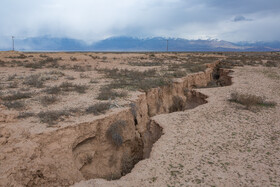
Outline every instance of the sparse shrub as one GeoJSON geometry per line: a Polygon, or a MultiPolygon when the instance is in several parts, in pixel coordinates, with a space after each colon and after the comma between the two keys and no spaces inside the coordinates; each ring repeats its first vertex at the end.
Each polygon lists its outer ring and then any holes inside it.
{"type": "Polygon", "coordinates": [[[243,105],[247,108],[245,109],[249,109],[253,106],[259,106],[272,107],[276,106],[276,104],[275,102],[271,102],[265,101],[265,98],[263,97],[253,95],[249,94],[242,94],[235,92],[233,93],[231,93],[231,99],[230,97],[229,101],[238,103],[243,105]]]}
{"type": "Polygon", "coordinates": [[[29,68],[35,69],[39,69],[42,68],[42,65],[38,63],[34,62],[32,62],[24,64],[24,67],[29,68]]]}
{"type": "Polygon", "coordinates": [[[43,91],[49,94],[55,94],[53,95],[58,94],[61,92],[61,88],[57,86],[52,86],[54,87],[49,87],[43,91]]]}
{"type": "Polygon", "coordinates": [[[278,67],[280,64],[280,62],[278,61],[267,61],[267,63],[263,64],[267,67],[278,67]]]}
{"type": "Polygon", "coordinates": [[[38,88],[42,88],[44,83],[42,78],[41,75],[42,74],[36,74],[32,75],[28,77],[26,77],[23,83],[30,86],[38,88]]]}
{"type": "Polygon", "coordinates": [[[91,71],[92,69],[92,65],[86,65],[86,69],[87,71],[91,71]]]}
{"type": "Polygon", "coordinates": [[[181,64],[171,63],[173,64],[168,64],[168,71],[177,71],[179,68],[181,71],[182,67],[179,65],[181,64]]]}
{"type": "Polygon", "coordinates": [[[75,80],[75,77],[71,76],[67,76],[66,79],[69,80],[75,80]]]}
{"type": "Polygon", "coordinates": [[[98,83],[98,81],[94,79],[92,79],[91,78],[90,83],[94,84],[98,83]]]}
{"type": "Polygon", "coordinates": [[[74,71],[79,72],[84,72],[88,69],[86,67],[78,65],[74,65],[72,68],[74,71]]]}
{"type": "Polygon", "coordinates": [[[149,70],[141,72],[139,71],[130,70],[124,69],[126,70],[112,69],[101,69],[97,71],[100,71],[104,73],[105,73],[106,77],[115,80],[108,85],[106,86],[112,89],[126,88],[134,90],[137,89],[141,89],[145,91],[149,90],[148,89],[157,87],[162,86],[169,85],[171,82],[170,78],[161,76],[162,75],[158,75],[156,70],[154,69],[149,70]]]}
{"type": "Polygon", "coordinates": [[[39,62],[41,64],[44,66],[44,65],[49,68],[58,68],[59,66],[58,61],[63,59],[61,58],[57,58],[47,57],[46,59],[39,62]]]}
{"type": "Polygon", "coordinates": [[[30,112],[21,112],[18,116],[17,118],[19,119],[23,119],[35,116],[35,114],[30,112]]]}
{"type": "Polygon", "coordinates": [[[105,62],[105,63],[109,61],[105,61],[108,59],[106,58],[108,57],[104,56],[103,55],[102,60],[101,62],[105,62]]]}
{"type": "Polygon", "coordinates": [[[66,76],[65,75],[63,72],[55,70],[53,70],[51,71],[46,73],[46,74],[53,75],[58,75],[60,77],[66,76]]]}
{"type": "Polygon", "coordinates": [[[13,82],[9,83],[9,88],[17,88],[18,86],[18,82],[13,82]]]}
{"type": "Polygon", "coordinates": [[[86,85],[76,85],[75,84],[74,89],[77,93],[83,94],[81,93],[86,93],[87,87],[86,85]]]}
{"type": "Polygon", "coordinates": [[[33,94],[29,92],[24,92],[16,91],[18,92],[13,92],[10,94],[6,96],[2,96],[1,99],[5,101],[11,101],[18,100],[22,99],[31,98],[33,94]]]}
{"type": "MultiPolygon", "coordinates": [[[[220,68],[231,69],[235,66],[238,66],[235,62],[227,59],[228,60],[222,60],[217,66],[217,68],[220,68]]],[[[239,64],[239,66],[244,66],[240,64],[239,64]]]]}
{"type": "Polygon", "coordinates": [[[87,86],[85,85],[77,85],[70,82],[64,82],[62,83],[58,86],[49,87],[43,91],[49,94],[58,94],[62,92],[70,92],[74,91],[78,93],[85,93],[87,89],[87,86]]]}
{"type": "Polygon", "coordinates": [[[27,56],[23,54],[18,55],[20,56],[10,56],[6,58],[17,59],[23,59],[27,58],[27,56]]]}
{"type": "Polygon", "coordinates": [[[84,85],[77,85],[70,82],[63,82],[59,87],[61,90],[66,92],[75,91],[78,93],[85,93],[85,92],[87,89],[88,88],[84,85]]]}
{"type": "Polygon", "coordinates": [[[163,64],[159,62],[128,62],[129,65],[134,66],[160,66],[163,64]]]}
{"type": "MultiPolygon", "coordinates": [[[[204,71],[206,68],[206,64],[205,66],[206,61],[194,63],[193,61],[189,60],[187,61],[183,61],[179,63],[176,63],[168,64],[168,71],[173,71],[174,77],[179,77],[186,76],[183,74],[185,74],[184,72],[188,71],[193,73],[195,72],[204,71]]],[[[197,58],[196,61],[198,61],[197,58]]]]}
{"type": "Polygon", "coordinates": [[[0,61],[0,65],[1,67],[5,67],[6,66],[6,62],[1,60],[0,61]]]}
{"type": "Polygon", "coordinates": [[[24,102],[20,101],[7,101],[2,104],[7,107],[9,109],[23,109],[25,106],[24,102]]]}
{"type": "Polygon", "coordinates": [[[70,82],[64,82],[59,85],[61,86],[59,86],[62,91],[67,91],[65,92],[72,91],[73,91],[74,84],[70,82]]]}
{"type": "Polygon", "coordinates": [[[42,58],[47,58],[49,56],[42,54],[38,55],[42,58]]]}
{"type": "Polygon", "coordinates": [[[173,96],[172,101],[173,99],[173,105],[169,108],[169,112],[173,112],[180,111],[184,110],[185,106],[185,103],[183,99],[181,98],[183,97],[177,96],[173,96]]]}
{"type": "Polygon", "coordinates": [[[70,60],[73,61],[77,61],[77,58],[76,57],[72,57],[71,55],[70,60]]]}
{"type": "Polygon", "coordinates": [[[18,57],[18,58],[23,59],[27,58],[27,56],[23,54],[20,54],[18,57]]]}
{"type": "Polygon", "coordinates": [[[28,87],[22,87],[24,88],[20,88],[21,93],[22,92],[26,92],[30,91],[30,88],[28,87]]]}
{"type": "Polygon", "coordinates": [[[159,76],[159,77],[154,78],[150,79],[146,79],[142,80],[139,81],[137,87],[145,91],[148,91],[149,89],[163,86],[169,85],[171,84],[171,80],[167,78],[159,76]]]}
{"type": "Polygon", "coordinates": [[[103,102],[101,103],[97,103],[88,107],[86,110],[87,115],[88,114],[92,114],[97,115],[103,114],[108,110],[110,109],[111,104],[108,102],[103,102]]]}
{"type": "Polygon", "coordinates": [[[119,92],[113,90],[109,87],[103,87],[100,91],[99,95],[98,95],[97,99],[102,100],[107,100],[111,99],[113,100],[117,97],[125,97],[127,96],[127,92],[123,91],[119,92]]]}
{"type": "Polygon", "coordinates": [[[171,75],[173,76],[171,77],[180,78],[186,76],[186,72],[181,70],[178,70],[174,71],[171,75]]]}
{"type": "Polygon", "coordinates": [[[61,58],[57,58],[47,57],[46,58],[41,60],[37,62],[36,61],[29,63],[24,64],[24,67],[28,68],[39,69],[44,67],[53,68],[58,68],[59,66],[58,61],[62,59],[61,58]]]}
{"type": "Polygon", "coordinates": [[[9,75],[7,79],[7,81],[11,81],[15,79],[17,75],[15,74],[11,75],[9,75]]]}
{"type": "Polygon", "coordinates": [[[207,68],[206,67],[205,65],[194,65],[189,68],[191,72],[198,72],[203,71],[207,68]]]}
{"type": "Polygon", "coordinates": [[[100,57],[98,56],[88,55],[93,59],[100,59],[100,57]]]}
{"type": "Polygon", "coordinates": [[[120,121],[117,121],[112,124],[111,125],[106,132],[106,136],[109,141],[115,146],[119,147],[123,144],[123,140],[122,133],[123,129],[127,124],[127,122],[123,120],[118,120],[120,121]]]}
{"type": "Polygon", "coordinates": [[[58,98],[54,95],[50,95],[52,96],[44,96],[40,97],[40,98],[39,100],[41,104],[45,106],[52,104],[53,104],[58,101],[58,98]]]}
{"type": "Polygon", "coordinates": [[[86,164],[91,164],[93,160],[93,156],[91,155],[87,155],[86,158],[86,164]]]}
{"type": "Polygon", "coordinates": [[[37,114],[38,118],[39,116],[40,122],[49,124],[50,126],[52,125],[59,120],[63,120],[63,117],[67,117],[72,115],[72,111],[70,110],[53,110],[55,111],[51,111],[41,112],[37,114]]]}
{"type": "Polygon", "coordinates": [[[88,78],[90,77],[86,74],[82,73],[80,73],[80,77],[81,79],[88,78]]]}
{"type": "Polygon", "coordinates": [[[104,72],[108,78],[112,78],[116,79],[119,78],[136,79],[142,79],[146,77],[155,77],[156,75],[156,69],[152,69],[148,70],[142,72],[138,71],[123,69],[101,69],[103,70],[98,70],[104,72]]]}
{"type": "Polygon", "coordinates": [[[28,62],[28,60],[21,61],[15,60],[13,60],[9,63],[11,67],[19,66],[23,66],[25,62],[26,64],[28,62]]]}
{"type": "Polygon", "coordinates": [[[82,165],[86,165],[91,164],[93,160],[93,156],[89,154],[88,154],[84,155],[84,156],[80,158],[80,162],[82,165]]]}

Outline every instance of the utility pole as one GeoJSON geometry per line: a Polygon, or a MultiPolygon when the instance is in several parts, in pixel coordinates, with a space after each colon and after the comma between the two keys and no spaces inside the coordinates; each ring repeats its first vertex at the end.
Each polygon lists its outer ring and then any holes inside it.
{"type": "Polygon", "coordinates": [[[166,50],[168,53],[168,42],[169,42],[167,38],[167,43],[166,50]]]}
{"type": "Polygon", "coordinates": [[[16,37],[12,36],[12,49],[14,52],[14,38],[16,37]]]}

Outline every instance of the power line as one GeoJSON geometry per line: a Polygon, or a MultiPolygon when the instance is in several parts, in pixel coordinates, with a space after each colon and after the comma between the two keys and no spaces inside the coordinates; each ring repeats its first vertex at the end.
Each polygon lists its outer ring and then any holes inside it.
{"type": "Polygon", "coordinates": [[[14,38],[16,37],[12,36],[12,49],[14,52],[14,38]]]}

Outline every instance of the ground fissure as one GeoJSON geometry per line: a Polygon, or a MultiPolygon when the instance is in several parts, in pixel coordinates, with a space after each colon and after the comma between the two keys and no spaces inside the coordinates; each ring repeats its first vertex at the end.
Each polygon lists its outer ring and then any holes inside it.
{"type": "MultiPolygon", "coordinates": [[[[153,116],[164,113],[169,113],[191,109],[203,104],[207,103],[207,96],[193,89],[193,88],[207,85],[210,82],[214,82],[218,86],[225,86],[231,84],[231,77],[228,75],[230,71],[223,69],[219,69],[214,66],[210,73],[211,77],[200,85],[194,82],[194,84],[190,84],[188,78],[180,82],[176,82],[170,85],[158,88],[154,88],[148,91],[139,98],[141,99],[131,104],[130,103],[129,120],[118,120],[110,124],[108,128],[105,132],[106,136],[99,136],[99,140],[96,139],[94,143],[90,142],[86,139],[73,148],[73,153],[75,161],[79,167],[78,168],[86,179],[99,178],[104,178],[108,180],[115,180],[131,172],[131,171],[136,163],[143,159],[149,158],[153,145],[161,136],[163,133],[163,128],[152,119],[153,116]],[[108,149],[104,149],[104,142],[108,142],[109,140],[108,149]],[[103,150],[96,149],[96,147],[101,147],[97,144],[103,145],[103,150]],[[130,132],[126,130],[130,128],[130,132]],[[151,100],[154,102],[149,102],[151,100]]],[[[196,74],[199,76],[206,73],[205,72],[196,74]]],[[[193,75],[192,79],[194,80],[196,75],[193,75]]]]}
{"type": "MultiPolygon", "coordinates": [[[[127,107],[122,108],[118,108],[95,119],[94,121],[81,123],[74,126],[69,126],[33,136],[26,134],[30,143],[29,151],[24,158],[18,162],[23,164],[23,168],[18,168],[18,172],[12,172],[6,180],[14,182],[6,183],[5,179],[3,184],[23,184],[27,186],[41,185],[66,186],[85,179],[103,178],[109,180],[113,180],[118,179],[130,172],[138,162],[149,157],[154,143],[159,139],[164,132],[161,126],[154,121],[153,117],[160,114],[169,113],[191,109],[207,102],[207,96],[194,89],[207,86],[209,82],[213,81],[220,86],[224,86],[232,81],[220,84],[222,79],[231,80],[228,76],[229,71],[222,69],[215,69],[219,61],[207,65],[207,69],[181,78],[176,79],[170,84],[155,88],[151,88],[144,93],[139,93],[136,99],[131,102],[127,107]]],[[[21,148],[13,148],[11,151],[16,153],[21,148]]]]}

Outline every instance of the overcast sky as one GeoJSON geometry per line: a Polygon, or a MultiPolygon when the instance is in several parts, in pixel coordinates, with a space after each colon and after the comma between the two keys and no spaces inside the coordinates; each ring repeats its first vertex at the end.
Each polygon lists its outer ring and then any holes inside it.
{"type": "Polygon", "coordinates": [[[47,35],[53,37],[67,37],[89,41],[93,41],[102,39],[113,36],[154,37],[154,36],[171,37],[179,37],[189,39],[207,39],[212,38],[231,41],[263,41],[280,40],[280,0],[0,0],[0,46],[10,41],[10,36],[13,35],[18,38],[43,36],[47,35]]]}

